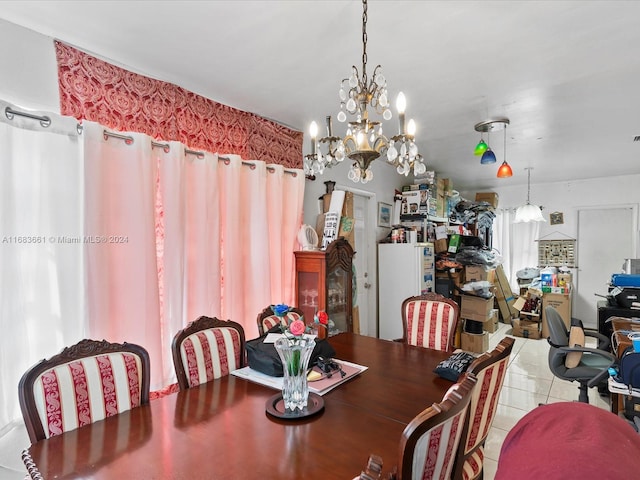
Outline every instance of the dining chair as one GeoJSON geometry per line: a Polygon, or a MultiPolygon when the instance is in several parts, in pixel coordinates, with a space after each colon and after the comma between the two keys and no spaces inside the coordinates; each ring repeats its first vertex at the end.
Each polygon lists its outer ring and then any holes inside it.
{"type": "MultiPolygon", "coordinates": [[[[274,314],[270,304],[259,315],[258,313],[257,322],[259,336],[262,336],[272,328],[280,323],[279,317],[274,314]]],[[[303,317],[303,311],[293,306],[286,315],[290,323],[293,321],[303,317]]]]}
{"type": "Polygon", "coordinates": [[[508,363],[515,339],[511,337],[504,337],[493,351],[484,353],[471,363],[467,371],[477,377],[477,384],[472,394],[461,442],[459,444],[452,478],[468,480],[482,478],[484,458],[484,445],[497,410],[498,402],[508,363]]]}
{"type": "Polygon", "coordinates": [[[453,351],[455,333],[459,317],[459,307],[456,302],[439,294],[433,293],[427,293],[422,295],[409,297],[402,302],[403,339],[405,343],[443,351],[453,351]]]}
{"type": "Polygon", "coordinates": [[[229,374],[229,373],[246,365],[245,342],[245,335],[243,327],[234,321],[202,316],[183,329],[176,333],[172,342],[172,357],[180,390],[184,390],[229,374]]]}
{"type": "Polygon", "coordinates": [[[148,352],[141,346],[129,343],[122,344],[84,339],[48,359],[43,359],[24,373],[18,385],[19,402],[29,437],[32,443],[60,434],[149,403],[150,375],[150,364],[148,352]]]}
{"type": "Polygon", "coordinates": [[[401,437],[399,462],[396,475],[389,478],[400,480],[417,479],[424,480],[450,478],[458,446],[462,436],[465,420],[472,395],[475,390],[477,380],[474,374],[467,373],[460,377],[460,381],[451,387],[447,392],[440,403],[435,403],[416,416],[405,428],[401,437]]]}

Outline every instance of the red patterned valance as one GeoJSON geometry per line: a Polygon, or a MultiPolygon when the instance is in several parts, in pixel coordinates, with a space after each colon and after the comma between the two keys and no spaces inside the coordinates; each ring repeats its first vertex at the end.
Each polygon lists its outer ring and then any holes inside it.
{"type": "Polygon", "coordinates": [[[173,84],[157,80],[122,69],[58,41],[55,45],[57,59],[61,109],[61,114],[97,122],[115,130],[141,132],[159,140],[177,140],[194,149],[202,149],[212,152],[237,154],[246,159],[255,159],[292,168],[302,168],[302,148],[303,134],[251,113],[238,110],[203,97],[173,84]]]}

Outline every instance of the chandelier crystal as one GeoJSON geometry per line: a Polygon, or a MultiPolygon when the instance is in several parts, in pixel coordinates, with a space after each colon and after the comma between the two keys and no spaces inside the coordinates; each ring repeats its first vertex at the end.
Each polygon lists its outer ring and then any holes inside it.
{"type": "Polygon", "coordinates": [[[367,34],[366,30],[367,18],[367,0],[363,0],[362,32],[363,48],[361,73],[354,65],[349,77],[342,80],[339,91],[340,111],[337,116],[338,121],[343,122],[347,121],[347,114],[351,116],[344,138],[335,137],[332,132],[331,117],[327,117],[327,136],[316,140],[317,126],[313,121],[311,131],[311,154],[305,156],[303,164],[306,175],[322,174],[325,168],[330,168],[340,163],[346,158],[353,161],[348,178],[355,182],[367,183],[373,179],[372,162],[381,156],[386,155],[387,161],[395,167],[398,173],[407,176],[413,167],[414,174],[418,175],[426,172],[426,167],[415,143],[415,122],[410,119],[406,128],[404,113],[406,101],[402,93],[398,94],[399,134],[388,139],[383,132],[382,123],[369,118],[369,113],[374,113],[387,121],[392,118],[386,80],[379,65],[375,68],[371,80],[367,76],[367,34]]]}

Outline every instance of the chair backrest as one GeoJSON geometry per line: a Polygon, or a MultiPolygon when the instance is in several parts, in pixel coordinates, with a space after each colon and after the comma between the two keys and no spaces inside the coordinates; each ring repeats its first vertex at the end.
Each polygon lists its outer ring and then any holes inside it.
{"type": "Polygon", "coordinates": [[[65,348],[58,354],[43,360],[26,371],[19,382],[19,397],[20,405],[30,439],[33,443],[80,427],[149,403],[150,365],[148,352],[142,346],[126,343],[120,344],[86,339],[74,345],[65,348]]]}
{"type": "Polygon", "coordinates": [[[246,365],[245,348],[245,336],[243,327],[239,324],[229,320],[225,321],[220,319],[201,316],[175,335],[172,344],[172,353],[174,366],[179,386],[181,390],[196,386],[226,375],[233,371],[246,365]]]}
{"type": "MultiPolygon", "coordinates": [[[[279,317],[274,314],[270,306],[268,306],[257,316],[257,324],[260,337],[269,330],[280,323],[279,317]]],[[[289,323],[303,317],[303,312],[297,308],[291,308],[287,314],[288,320],[289,323]]]]}
{"type": "Polygon", "coordinates": [[[549,331],[549,342],[554,346],[569,346],[569,333],[561,316],[557,310],[552,306],[548,305],[545,309],[544,313],[549,331]]]}
{"type": "Polygon", "coordinates": [[[510,355],[516,340],[511,337],[504,337],[493,351],[485,353],[478,357],[469,367],[467,372],[475,375],[477,379],[477,385],[472,394],[467,420],[462,440],[459,445],[454,474],[453,478],[477,478],[479,471],[462,473],[465,468],[482,469],[483,456],[480,447],[483,446],[496,413],[498,401],[506,372],[510,355]],[[467,461],[473,458],[473,461],[467,461]]]}
{"type": "Polygon", "coordinates": [[[460,442],[466,416],[472,393],[477,380],[473,374],[464,374],[458,383],[452,386],[445,395],[441,403],[436,403],[419,414],[407,425],[401,437],[400,454],[398,469],[398,479],[413,479],[424,480],[450,478],[459,442],[460,442]]]}
{"type": "Polygon", "coordinates": [[[453,343],[459,316],[459,308],[456,302],[439,294],[428,293],[419,296],[415,296],[405,299],[402,305],[403,339],[406,343],[444,351],[454,351],[453,343]]]}

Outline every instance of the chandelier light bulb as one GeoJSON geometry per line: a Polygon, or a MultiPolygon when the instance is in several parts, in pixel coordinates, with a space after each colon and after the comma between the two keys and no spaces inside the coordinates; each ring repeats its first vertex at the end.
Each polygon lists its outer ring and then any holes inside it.
{"type": "Polygon", "coordinates": [[[406,100],[405,96],[403,92],[399,92],[396,102],[396,107],[398,111],[399,114],[404,114],[406,109],[406,100]]]}
{"type": "Polygon", "coordinates": [[[414,136],[416,132],[416,124],[414,120],[412,119],[410,119],[407,126],[407,131],[408,135],[414,136]]]}
{"type": "Polygon", "coordinates": [[[318,130],[318,126],[316,122],[314,121],[312,121],[309,128],[309,132],[312,139],[316,139],[317,138],[318,130]]]}

